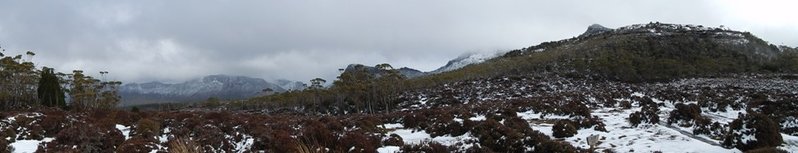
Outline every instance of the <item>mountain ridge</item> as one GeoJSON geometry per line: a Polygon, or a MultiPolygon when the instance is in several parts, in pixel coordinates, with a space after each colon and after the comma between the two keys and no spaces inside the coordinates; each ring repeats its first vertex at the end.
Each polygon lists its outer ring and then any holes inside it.
{"type": "Polygon", "coordinates": [[[510,74],[549,73],[574,77],[585,77],[623,81],[638,82],[661,81],[687,77],[703,77],[739,73],[786,73],[798,71],[797,51],[791,47],[773,45],[747,32],[736,31],[720,27],[707,27],[698,25],[651,22],[647,24],[634,24],[613,29],[595,30],[598,26],[592,25],[584,34],[567,39],[545,42],[532,46],[510,51],[501,56],[475,65],[429,77],[426,84],[475,78],[482,78],[510,74]]]}
{"type": "Polygon", "coordinates": [[[218,74],[216,75],[210,75],[195,79],[193,79],[178,83],[163,83],[155,81],[144,83],[131,83],[123,85],[119,88],[119,92],[122,97],[120,105],[125,106],[159,103],[193,102],[204,100],[211,97],[226,99],[239,99],[252,97],[262,93],[264,90],[269,89],[274,92],[282,92],[290,90],[301,90],[303,84],[300,82],[294,82],[286,80],[278,81],[280,84],[271,83],[262,79],[243,76],[235,76],[218,74]]]}

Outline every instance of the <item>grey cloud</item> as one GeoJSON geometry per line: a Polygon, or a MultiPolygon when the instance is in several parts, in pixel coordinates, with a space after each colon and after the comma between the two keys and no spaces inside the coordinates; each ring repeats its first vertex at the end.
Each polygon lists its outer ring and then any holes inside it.
{"type": "Polygon", "coordinates": [[[178,81],[213,74],[245,75],[270,79],[284,78],[304,81],[317,77],[334,79],[338,69],[352,63],[374,64],[387,62],[399,67],[407,66],[424,70],[432,70],[464,52],[489,52],[527,47],[541,42],[573,37],[583,32],[587,25],[598,23],[611,27],[655,21],[677,23],[700,24],[711,26],[725,25],[734,29],[748,31],[775,43],[798,46],[798,22],[782,22],[777,26],[743,19],[729,13],[737,10],[722,8],[727,1],[690,1],[686,0],[668,1],[579,1],[571,0],[552,2],[524,1],[376,1],[366,0],[344,1],[166,1],[144,0],[140,1],[91,1],[61,2],[25,1],[3,2],[0,8],[0,44],[13,54],[29,50],[39,53],[35,59],[39,65],[51,66],[65,72],[75,69],[83,69],[89,72],[104,70],[111,71],[111,77],[127,82],[160,81],[178,81]]]}

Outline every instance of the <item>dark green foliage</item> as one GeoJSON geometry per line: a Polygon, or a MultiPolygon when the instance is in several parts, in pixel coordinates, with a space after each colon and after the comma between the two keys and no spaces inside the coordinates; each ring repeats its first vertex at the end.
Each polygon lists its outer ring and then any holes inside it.
{"type": "Polygon", "coordinates": [[[37,90],[37,94],[41,104],[48,107],[54,107],[65,108],[66,106],[65,100],[65,96],[64,92],[61,87],[59,78],[54,74],[54,69],[50,68],[44,67],[41,72],[40,76],[39,85],[37,90]]]}

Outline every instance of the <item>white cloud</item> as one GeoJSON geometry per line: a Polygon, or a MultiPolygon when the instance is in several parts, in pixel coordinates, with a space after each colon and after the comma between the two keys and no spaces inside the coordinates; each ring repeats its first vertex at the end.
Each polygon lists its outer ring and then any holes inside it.
{"type": "Polygon", "coordinates": [[[88,5],[80,7],[78,11],[89,20],[94,22],[94,26],[96,26],[99,28],[109,28],[113,29],[115,26],[119,26],[128,24],[132,22],[139,16],[141,12],[137,9],[130,5],[122,3],[93,3],[88,5]]]}
{"type": "Polygon", "coordinates": [[[739,0],[716,0],[715,2],[723,12],[728,14],[728,17],[745,23],[771,27],[783,27],[790,26],[788,27],[798,28],[798,20],[795,16],[798,12],[795,7],[798,6],[798,1],[790,0],[759,0],[755,1],[739,0]]]}

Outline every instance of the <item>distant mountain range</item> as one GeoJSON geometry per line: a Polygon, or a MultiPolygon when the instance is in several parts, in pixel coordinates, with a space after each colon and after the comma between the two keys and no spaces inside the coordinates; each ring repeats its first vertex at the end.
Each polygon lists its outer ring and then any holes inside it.
{"type": "MultiPolygon", "coordinates": [[[[454,59],[448,61],[447,64],[433,71],[425,72],[412,68],[404,67],[397,69],[401,74],[408,78],[412,78],[451,71],[459,69],[469,65],[482,63],[483,62],[496,57],[501,56],[504,52],[497,52],[493,53],[470,53],[464,54],[454,59]]],[[[378,73],[378,69],[372,66],[367,66],[363,65],[369,72],[374,74],[378,73]]],[[[346,71],[352,70],[354,66],[361,65],[363,64],[349,64],[345,70],[346,71]]]]}
{"type": "MultiPolygon", "coordinates": [[[[210,75],[201,78],[173,84],[159,82],[137,83],[132,83],[126,84],[120,87],[119,94],[123,97],[119,106],[130,106],[161,103],[172,103],[195,102],[202,101],[212,97],[223,99],[242,99],[264,94],[264,89],[271,89],[271,92],[277,93],[294,90],[304,90],[308,85],[299,81],[293,81],[285,79],[281,79],[271,82],[262,79],[243,76],[215,75],[210,75]]],[[[412,68],[404,67],[396,69],[403,75],[409,78],[413,78],[438,73],[459,69],[465,66],[482,62],[491,58],[496,57],[497,54],[480,54],[472,53],[461,56],[449,61],[446,65],[430,72],[423,72],[412,68]]],[[[365,67],[371,72],[376,73],[377,69],[370,66],[365,67]]],[[[346,70],[348,70],[355,66],[361,64],[350,64],[346,70]]]]}
{"type": "Polygon", "coordinates": [[[238,99],[251,97],[263,93],[265,89],[270,89],[274,92],[282,92],[290,90],[301,90],[305,88],[304,84],[301,82],[285,80],[279,80],[274,83],[268,82],[263,79],[240,76],[216,75],[211,75],[198,79],[194,79],[180,83],[170,84],[158,82],[140,83],[133,83],[122,85],[119,91],[122,98],[121,106],[127,106],[160,103],[191,102],[204,100],[213,97],[224,99],[238,99]]]}

